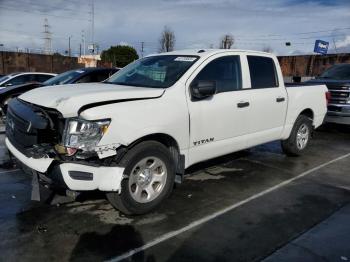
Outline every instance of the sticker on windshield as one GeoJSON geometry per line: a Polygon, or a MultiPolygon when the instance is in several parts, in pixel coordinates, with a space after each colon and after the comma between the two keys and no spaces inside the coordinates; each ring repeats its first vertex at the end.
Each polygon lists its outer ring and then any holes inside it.
{"type": "Polygon", "coordinates": [[[83,73],[85,72],[81,70],[77,70],[74,72],[79,73],[83,73]]]}
{"type": "Polygon", "coordinates": [[[173,60],[175,61],[188,62],[192,62],[196,60],[196,58],[194,57],[178,57],[173,60]]]}

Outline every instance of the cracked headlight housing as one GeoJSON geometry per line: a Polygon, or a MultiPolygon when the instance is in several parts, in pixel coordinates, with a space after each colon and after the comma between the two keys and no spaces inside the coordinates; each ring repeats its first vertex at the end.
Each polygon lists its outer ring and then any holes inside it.
{"type": "Polygon", "coordinates": [[[96,120],[92,121],[79,118],[72,119],[67,119],[65,129],[63,136],[63,142],[64,146],[70,148],[81,149],[84,151],[93,151],[95,147],[99,142],[103,136],[107,131],[110,123],[109,119],[100,120],[96,120]]]}

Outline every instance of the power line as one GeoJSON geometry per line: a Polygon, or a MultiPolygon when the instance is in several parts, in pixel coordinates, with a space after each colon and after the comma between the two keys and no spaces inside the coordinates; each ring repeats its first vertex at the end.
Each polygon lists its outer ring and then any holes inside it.
{"type": "MultiPolygon", "coordinates": [[[[254,37],[275,37],[282,36],[297,35],[312,34],[321,33],[337,31],[346,30],[350,30],[350,27],[345,27],[343,28],[336,28],[325,30],[315,31],[303,32],[295,33],[291,33],[283,35],[279,34],[267,34],[257,35],[254,37]]],[[[249,36],[242,36],[236,35],[236,37],[243,38],[252,38],[249,36]]]]}
{"type": "Polygon", "coordinates": [[[45,16],[60,18],[68,19],[77,20],[89,21],[89,19],[85,18],[79,18],[75,16],[65,16],[49,14],[40,11],[34,10],[36,11],[31,11],[15,9],[14,8],[12,9],[5,6],[0,5],[1,10],[2,9],[5,9],[14,12],[21,12],[26,13],[33,14],[33,13],[38,15],[45,16]]]}
{"type": "Polygon", "coordinates": [[[69,8],[58,6],[47,5],[46,3],[44,4],[45,3],[36,4],[32,2],[16,0],[16,4],[15,4],[12,2],[7,2],[6,4],[7,8],[9,6],[16,9],[20,6],[17,5],[18,3],[27,4],[32,10],[33,8],[31,7],[36,7],[37,11],[45,12],[47,12],[42,9],[48,8],[57,10],[61,10],[68,11],[76,13],[77,11],[81,11],[81,9],[77,10],[78,9],[69,8]]]}

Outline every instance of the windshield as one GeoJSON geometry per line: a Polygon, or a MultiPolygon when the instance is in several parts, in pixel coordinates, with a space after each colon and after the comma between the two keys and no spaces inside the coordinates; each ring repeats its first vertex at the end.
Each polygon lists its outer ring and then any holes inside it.
{"type": "Polygon", "coordinates": [[[11,77],[6,76],[2,76],[1,78],[0,76],[0,82],[2,82],[9,79],[11,77]]]}
{"type": "Polygon", "coordinates": [[[160,55],[158,56],[154,56],[148,57],[135,61],[112,76],[105,82],[108,83],[123,85],[138,86],[156,88],[167,88],[173,85],[193,64],[198,58],[198,56],[188,56],[166,55],[160,55]]]}
{"type": "Polygon", "coordinates": [[[85,72],[81,70],[71,70],[57,75],[57,76],[51,78],[44,82],[43,84],[47,86],[64,84],[68,84],[71,83],[72,79],[74,79],[79,75],[83,74],[85,72]]]}
{"type": "Polygon", "coordinates": [[[340,65],[336,65],[330,68],[323,73],[319,78],[335,79],[340,80],[346,80],[350,79],[350,64],[344,64],[340,65]]]}

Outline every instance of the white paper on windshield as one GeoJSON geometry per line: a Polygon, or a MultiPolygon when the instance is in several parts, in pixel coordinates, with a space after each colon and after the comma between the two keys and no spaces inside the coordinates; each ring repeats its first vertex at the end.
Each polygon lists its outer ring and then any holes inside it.
{"type": "Polygon", "coordinates": [[[192,62],[196,60],[196,58],[194,57],[178,57],[173,60],[175,61],[188,62],[192,62]]]}
{"type": "Polygon", "coordinates": [[[83,73],[85,72],[81,70],[77,70],[75,72],[79,73],[83,73]]]}

